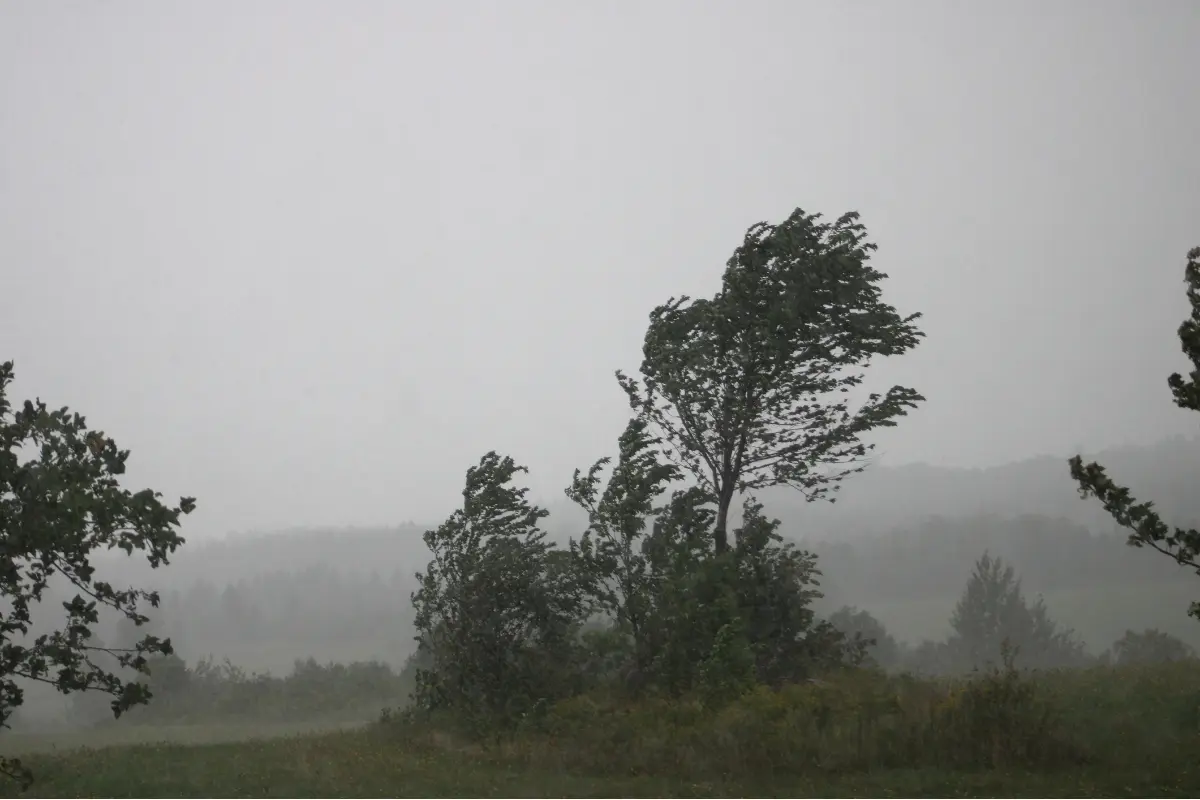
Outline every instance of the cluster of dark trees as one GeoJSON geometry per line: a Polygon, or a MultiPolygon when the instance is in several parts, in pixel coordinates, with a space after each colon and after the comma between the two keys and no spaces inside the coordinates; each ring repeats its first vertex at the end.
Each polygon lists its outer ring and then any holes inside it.
{"type": "MultiPolygon", "coordinates": [[[[600,688],[631,693],[694,694],[719,702],[758,683],[775,686],[862,661],[878,643],[849,630],[864,619],[848,610],[832,623],[815,617],[817,557],[784,542],[752,492],[783,484],[798,490],[810,501],[830,497],[840,480],[862,470],[865,433],[891,425],[923,399],[913,390],[896,386],[852,411],[845,397],[864,382],[860,369],[874,357],[904,353],[920,340],[914,316],[902,317],[879,300],[878,273],[866,266],[870,248],[852,215],[828,227],[798,212],[781,226],[755,226],[729,261],[720,290],[711,300],[672,300],[651,313],[640,382],[617,373],[635,414],[621,437],[606,485],[600,477],[608,458],[576,477],[566,494],[588,513],[588,529],[564,548],[551,545],[539,523],[548,514],[530,503],[514,480],[523,469],[493,451],[468,472],[462,508],[424,538],[434,556],[413,599],[423,664],[417,673],[416,713],[445,713],[477,726],[517,724],[564,697],[600,688]],[[730,513],[736,496],[745,495],[741,526],[731,530],[730,513]],[[691,478],[689,488],[671,488],[681,478],[691,478]]],[[[934,672],[956,671],[995,661],[1032,666],[1082,666],[1089,662],[1083,643],[1052,620],[1043,601],[1026,602],[1010,565],[984,554],[952,615],[949,639],[916,647],[911,660],[934,672]]],[[[1084,496],[1096,495],[1117,524],[1131,531],[1130,544],[1149,547],[1196,568],[1200,533],[1166,526],[1149,504],[1138,504],[1099,467],[1075,457],[1069,469],[1084,496]]],[[[1185,351],[1197,367],[1188,381],[1175,374],[1169,381],[1180,406],[1200,410],[1200,248],[1190,253],[1186,275],[1194,314],[1179,330],[1185,351]]],[[[1112,649],[1119,659],[1162,635],[1129,633],[1112,649]]]]}
{"type": "MultiPolygon", "coordinates": [[[[910,387],[867,390],[864,369],[878,358],[905,354],[919,343],[918,314],[902,315],[881,299],[884,275],[870,264],[874,246],[853,212],[830,222],[798,209],[782,223],[753,225],[727,263],[718,292],[708,298],[673,298],[650,312],[639,378],[616,373],[632,412],[612,459],[577,473],[566,495],[587,514],[586,530],[556,545],[541,526],[547,512],[529,502],[514,460],[491,451],[467,472],[461,508],[423,537],[431,555],[411,599],[418,646],[413,666],[415,714],[445,714],[487,729],[520,723],[567,696],[592,690],[698,696],[717,704],[757,683],[776,686],[865,661],[871,642],[817,616],[818,556],[785,540],[755,495],[782,486],[798,491],[807,501],[833,500],[842,480],[865,470],[875,433],[896,423],[924,399],[910,387]]],[[[143,554],[150,568],[166,565],[183,541],[177,529],[195,500],[168,507],[154,491],[129,492],[119,484],[129,454],[75,413],[29,401],[15,411],[6,396],[13,366],[0,364],[0,591],[7,605],[0,619],[0,726],[24,702],[22,681],[47,683],[64,693],[99,691],[110,696],[115,716],[149,701],[155,680],[162,695],[203,696],[206,684],[241,685],[248,681],[173,661],[173,643],[153,632],[107,645],[95,632],[105,612],[143,630],[161,599],[157,591],[119,588],[98,576],[93,555],[112,550],[143,554]],[[59,626],[34,626],[33,613],[53,583],[74,588],[59,626]]],[[[1012,627],[1031,661],[1057,662],[1081,651],[1069,632],[1058,630],[1040,604],[1026,604],[1007,567],[990,557],[979,562],[954,616],[946,651],[964,662],[989,657],[999,635],[1012,627]]],[[[1084,496],[1095,496],[1135,543],[1199,570],[1200,533],[1166,526],[1154,509],[1111,481],[1103,468],[1076,457],[1069,467],[1084,496]]],[[[1193,312],[1179,336],[1197,371],[1169,379],[1178,405],[1200,411],[1200,254],[1191,251],[1186,272],[1193,312]]],[[[279,608],[257,607],[235,588],[217,601],[248,637],[279,608]]],[[[265,696],[309,679],[307,666],[282,679],[251,679],[265,696]]],[[[27,777],[18,762],[1,760],[0,770],[27,777]]],[[[1117,653],[1146,645],[1130,639],[1117,653]]]]}
{"type": "Polygon", "coordinates": [[[918,344],[917,315],[903,316],[883,301],[865,230],[852,213],[828,223],[799,209],[780,225],[753,225],[726,265],[719,292],[707,299],[673,298],[650,313],[639,379],[616,373],[634,414],[618,441],[616,460],[602,459],[568,486],[566,495],[587,513],[588,528],[562,548],[551,543],[541,523],[548,512],[531,504],[515,480],[524,468],[492,451],[467,472],[462,508],[424,538],[433,556],[413,597],[420,650],[428,666],[417,671],[416,712],[448,713],[476,725],[513,724],[563,698],[601,685],[626,691],[728,697],[755,683],[782,684],[859,656],[860,648],[814,614],[816,557],[785,542],[752,493],[771,486],[789,485],[812,500],[830,497],[844,478],[861,471],[871,447],[862,436],[893,424],[923,399],[915,390],[896,385],[882,393],[862,392],[863,368],[874,358],[902,354],[918,344]],[[742,496],[741,526],[730,524],[737,497],[742,496]]]}

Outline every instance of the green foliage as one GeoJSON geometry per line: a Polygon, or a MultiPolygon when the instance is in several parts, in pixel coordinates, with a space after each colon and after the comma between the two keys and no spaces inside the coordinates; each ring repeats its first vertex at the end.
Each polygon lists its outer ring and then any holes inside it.
{"type": "Polygon", "coordinates": [[[537,728],[525,729],[497,746],[508,758],[585,773],[668,776],[690,781],[732,779],[744,783],[759,779],[920,767],[958,769],[1051,767],[1077,763],[1087,757],[1086,747],[1065,729],[1062,710],[1039,682],[1008,667],[956,680],[923,680],[871,670],[847,670],[822,680],[786,684],[774,689],[760,684],[734,687],[722,700],[706,693],[671,700],[651,696],[632,701],[595,693],[576,696],[553,705],[537,728]]]}
{"type": "Polygon", "coordinates": [[[815,557],[781,541],[777,521],[765,519],[760,505],[748,499],[733,551],[716,552],[710,533],[717,517],[710,494],[698,487],[675,491],[663,507],[654,504],[679,471],[659,462],[645,417],[634,417],[619,441],[620,456],[603,493],[599,495],[600,473],[608,459],[597,462],[585,477],[577,471],[567,495],[589,512],[589,526],[578,543],[571,543],[592,607],[614,622],[613,637],[627,636],[630,647],[621,649],[614,638],[605,640],[609,674],[614,670],[625,678],[623,688],[636,693],[649,687],[677,696],[699,687],[710,697],[727,697],[758,679],[774,684],[809,673],[816,664],[839,662],[841,637],[831,628],[816,621],[810,605],[818,596],[815,557]],[[627,663],[616,666],[623,653],[627,663]],[[655,518],[647,533],[647,519],[655,518]]]}
{"type": "Polygon", "coordinates": [[[427,711],[449,710],[477,731],[515,723],[536,708],[571,691],[569,666],[575,661],[575,634],[584,608],[581,585],[568,553],[553,550],[537,523],[547,512],[526,502],[527,489],[512,485],[513,476],[526,469],[491,451],[467,472],[463,506],[440,527],[425,533],[425,541],[434,556],[424,573],[417,575],[421,588],[413,595],[419,646],[431,658],[432,668],[417,671],[415,697],[418,708],[427,711]]]}
{"type": "Polygon", "coordinates": [[[1041,597],[1032,606],[1026,602],[1012,567],[986,553],[978,561],[951,618],[953,633],[947,643],[951,656],[962,666],[970,668],[1002,664],[1006,646],[1017,647],[1022,666],[1033,667],[1082,666],[1086,661],[1082,643],[1077,641],[1070,630],[1061,630],[1051,619],[1041,597]]]}
{"type": "Polygon", "coordinates": [[[728,549],[727,520],[735,493],[781,484],[800,489],[810,501],[828,495],[845,476],[863,470],[863,458],[872,447],[859,438],[876,427],[889,426],[924,399],[912,389],[896,386],[852,411],[846,394],[863,383],[862,369],[875,357],[901,354],[916,346],[922,334],[913,323],[920,315],[902,317],[881,299],[879,284],[886,276],[868,264],[873,245],[852,212],[830,224],[798,209],[780,225],[755,224],[727,263],[720,291],[710,299],[673,298],[652,312],[643,348],[642,383],[617,373],[633,407],[661,431],[674,458],[717,502],[716,523],[711,533],[717,553],[728,549]]]}
{"type": "Polygon", "coordinates": [[[1155,629],[1147,629],[1139,633],[1128,629],[1123,636],[1111,646],[1111,659],[1117,666],[1126,666],[1140,664],[1153,664],[1194,659],[1196,655],[1194,650],[1179,638],[1155,629]]]}
{"type": "Polygon", "coordinates": [[[799,680],[848,662],[857,663],[861,658],[861,648],[855,644],[847,647],[845,637],[826,621],[818,620],[812,609],[812,603],[822,597],[816,556],[783,539],[778,530],[781,522],[763,517],[761,504],[749,498],[743,506],[743,524],[736,532],[736,544],[733,554],[737,577],[735,583],[739,612],[746,621],[746,629],[755,654],[758,679],[769,686],[799,680]]]}
{"type": "Polygon", "coordinates": [[[647,435],[645,419],[632,419],[619,440],[619,458],[603,493],[599,494],[600,472],[610,459],[599,459],[585,476],[576,470],[571,486],[566,490],[567,496],[587,511],[590,525],[572,549],[586,582],[593,609],[614,620],[618,629],[632,637],[635,668],[643,671],[648,666],[650,655],[646,638],[648,617],[652,612],[654,576],[642,547],[648,518],[660,510],[653,504],[678,474],[674,467],[660,463],[654,448],[659,442],[647,435]]]}
{"type": "Polygon", "coordinates": [[[720,706],[740,696],[750,690],[755,685],[755,657],[746,633],[743,618],[734,614],[731,621],[722,625],[715,635],[709,654],[698,666],[698,687],[706,703],[711,706],[720,706]]]}
{"type": "Polygon", "coordinates": [[[1035,683],[1017,671],[1013,661],[1017,652],[1005,642],[1001,648],[1001,664],[962,684],[941,704],[935,708],[935,728],[940,747],[956,766],[1002,768],[1026,765],[1045,765],[1078,757],[1079,750],[1065,739],[1060,716],[1045,699],[1035,683]]]}
{"type": "Polygon", "coordinates": [[[847,654],[841,634],[816,619],[810,605],[819,595],[815,557],[782,540],[776,530],[779,522],[763,518],[760,505],[748,499],[734,550],[716,554],[710,534],[714,514],[710,499],[699,488],[675,492],[641,544],[647,577],[642,584],[644,613],[639,631],[642,657],[626,667],[636,677],[625,686],[635,691],[650,687],[675,697],[697,689],[722,697],[753,680],[776,685],[842,664],[847,654]]]}
{"type": "MultiPolygon", "coordinates": [[[[1130,531],[1128,542],[1133,547],[1149,547],[1200,573],[1200,531],[1169,526],[1154,509],[1152,502],[1137,502],[1130,490],[1115,483],[1100,464],[1092,462],[1085,465],[1080,454],[1069,459],[1070,475],[1079,485],[1080,495],[1085,498],[1093,496],[1100,500],[1106,510],[1118,524],[1130,531]]],[[[1200,246],[1188,251],[1184,277],[1192,314],[1179,325],[1178,336],[1184,353],[1192,363],[1193,369],[1186,378],[1177,372],[1170,375],[1167,382],[1177,406],[1185,410],[1200,411],[1200,246]]],[[[1188,613],[1200,620],[1200,602],[1193,602],[1188,613]]]]}
{"type": "MultiPolygon", "coordinates": [[[[17,679],[48,683],[64,694],[92,690],[111,695],[111,712],[116,716],[151,698],[146,683],[124,679],[105,664],[145,673],[149,656],[171,654],[171,641],[148,635],[126,648],[107,648],[92,637],[102,609],[112,610],[139,626],[147,621],[142,604],[158,607],[158,594],[136,589],[118,589],[97,577],[90,558],[95,551],[119,549],[131,556],[135,549],[144,553],[151,567],[161,566],[184,540],[176,532],[181,516],[194,510],[194,498],[182,498],[177,508],[162,505],[159,494],[148,489],[133,494],[118,483],[129,455],[101,432],[88,430],[85,418],[64,408],[51,411],[42,401],[26,402],[15,412],[6,391],[13,378],[13,364],[0,363],[0,590],[6,607],[0,619],[0,726],[6,726],[10,715],[25,699],[17,679]],[[34,613],[55,576],[70,583],[77,593],[62,605],[66,618],[56,630],[34,635],[34,613]],[[33,451],[36,457],[22,462],[22,451],[33,451]]],[[[0,759],[0,771],[28,781],[29,776],[16,761],[0,759]]]]}
{"type": "Polygon", "coordinates": [[[431,654],[434,667],[418,673],[417,703],[426,710],[446,709],[479,719],[519,721],[548,702],[584,687],[606,685],[637,697],[648,690],[675,697],[699,691],[711,705],[737,696],[758,681],[775,686],[862,659],[865,642],[851,643],[829,623],[816,620],[810,605],[819,596],[815,556],[785,543],[750,494],[732,548],[727,534],[734,495],[777,484],[793,485],[812,499],[828,495],[843,477],[858,471],[869,448],[859,437],[876,427],[891,425],[922,399],[914,390],[896,386],[852,412],[845,396],[864,380],[861,371],[874,356],[900,354],[916,346],[922,332],[879,298],[883,274],[867,265],[873,246],[853,213],[827,225],[797,209],[783,224],[753,226],[726,266],[721,290],[709,300],[673,299],[650,314],[640,384],[617,374],[636,413],[619,439],[617,460],[602,492],[600,475],[611,459],[600,459],[585,475],[577,470],[566,495],[588,512],[588,527],[567,551],[549,552],[535,523],[546,514],[523,503],[524,490],[505,489],[517,467],[491,453],[469,474],[464,509],[425,538],[435,557],[414,600],[421,647],[431,654]],[[575,635],[585,616],[612,622],[608,634],[575,635]],[[698,485],[676,490],[659,506],[672,484],[689,473],[698,485]]]}

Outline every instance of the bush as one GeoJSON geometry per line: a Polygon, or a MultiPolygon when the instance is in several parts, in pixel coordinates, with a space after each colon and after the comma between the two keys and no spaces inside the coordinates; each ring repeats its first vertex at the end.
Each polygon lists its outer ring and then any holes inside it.
{"type": "MultiPolygon", "coordinates": [[[[848,669],[827,677],[772,688],[758,683],[724,704],[700,693],[675,698],[647,694],[635,700],[594,691],[552,705],[544,716],[478,752],[533,766],[608,774],[656,775],[691,781],[735,779],[749,780],[887,768],[1043,768],[1081,761],[1085,750],[1065,734],[1060,707],[1033,676],[1016,671],[1010,663],[1003,668],[958,679],[924,679],[866,669],[848,669]]],[[[412,742],[431,743],[428,729],[393,721],[389,728],[412,742]]],[[[464,745],[443,733],[435,737],[435,746],[460,748],[464,745]]]]}
{"type": "Polygon", "coordinates": [[[513,478],[526,469],[491,451],[467,472],[462,508],[423,537],[433,556],[424,573],[417,576],[421,586],[413,596],[420,651],[428,656],[431,666],[416,672],[415,704],[426,712],[451,711],[479,734],[513,726],[528,715],[576,690],[577,632],[584,608],[571,554],[549,546],[538,523],[548,513],[526,501],[527,488],[513,486],[513,478]]]}
{"type": "Polygon", "coordinates": [[[1061,717],[1032,680],[1018,672],[1014,665],[1015,652],[1006,646],[1002,653],[1002,666],[978,675],[963,683],[935,708],[933,727],[938,739],[937,750],[945,756],[950,764],[960,767],[1042,767],[1079,759],[1079,748],[1068,742],[1064,734],[1061,717]]]}

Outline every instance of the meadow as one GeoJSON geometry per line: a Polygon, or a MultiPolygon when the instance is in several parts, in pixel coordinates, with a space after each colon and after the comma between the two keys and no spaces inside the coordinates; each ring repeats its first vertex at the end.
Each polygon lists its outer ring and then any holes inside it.
{"type": "MultiPolygon", "coordinates": [[[[1073,796],[1195,796],[1200,793],[1200,766],[1193,757],[1200,742],[1200,663],[1189,662],[1024,674],[1002,668],[959,679],[922,679],[851,669],[817,682],[772,689],[760,687],[718,708],[693,700],[626,702],[615,696],[589,694],[563,701],[517,731],[478,740],[432,720],[413,722],[398,713],[365,725],[332,730],[309,726],[133,726],[112,739],[112,731],[52,739],[4,734],[6,753],[23,757],[38,777],[30,796],[192,797],[401,796],[1073,796]]],[[[4,784],[5,797],[21,794],[16,784],[4,784]]]]}

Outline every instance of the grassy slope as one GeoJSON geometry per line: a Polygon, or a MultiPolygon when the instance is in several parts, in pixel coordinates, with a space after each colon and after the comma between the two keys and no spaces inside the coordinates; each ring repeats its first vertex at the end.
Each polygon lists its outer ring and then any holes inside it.
{"type": "MultiPolygon", "coordinates": [[[[1001,771],[964,773],[924,770],[889,770],[857,775],[743,783],[688,783],[664,778],[586,775],[523,767],[479,756],[426,748],[405,751],[396,740],[375,729],[261,740],[199,745],[174,743],[131,745],[30,756],[28,763],[40,777],[31,794],[40,797],[100,796],[104,797],[507,796],[806,796],[1197,796],[1200,792],[1200,768],[1186,762],[1167,768],[1109,771],[1092,767],[1043,774],[1001,771]]],[[[16,795],[15,786],[3,784],[4,796],[16,795]]]]}

